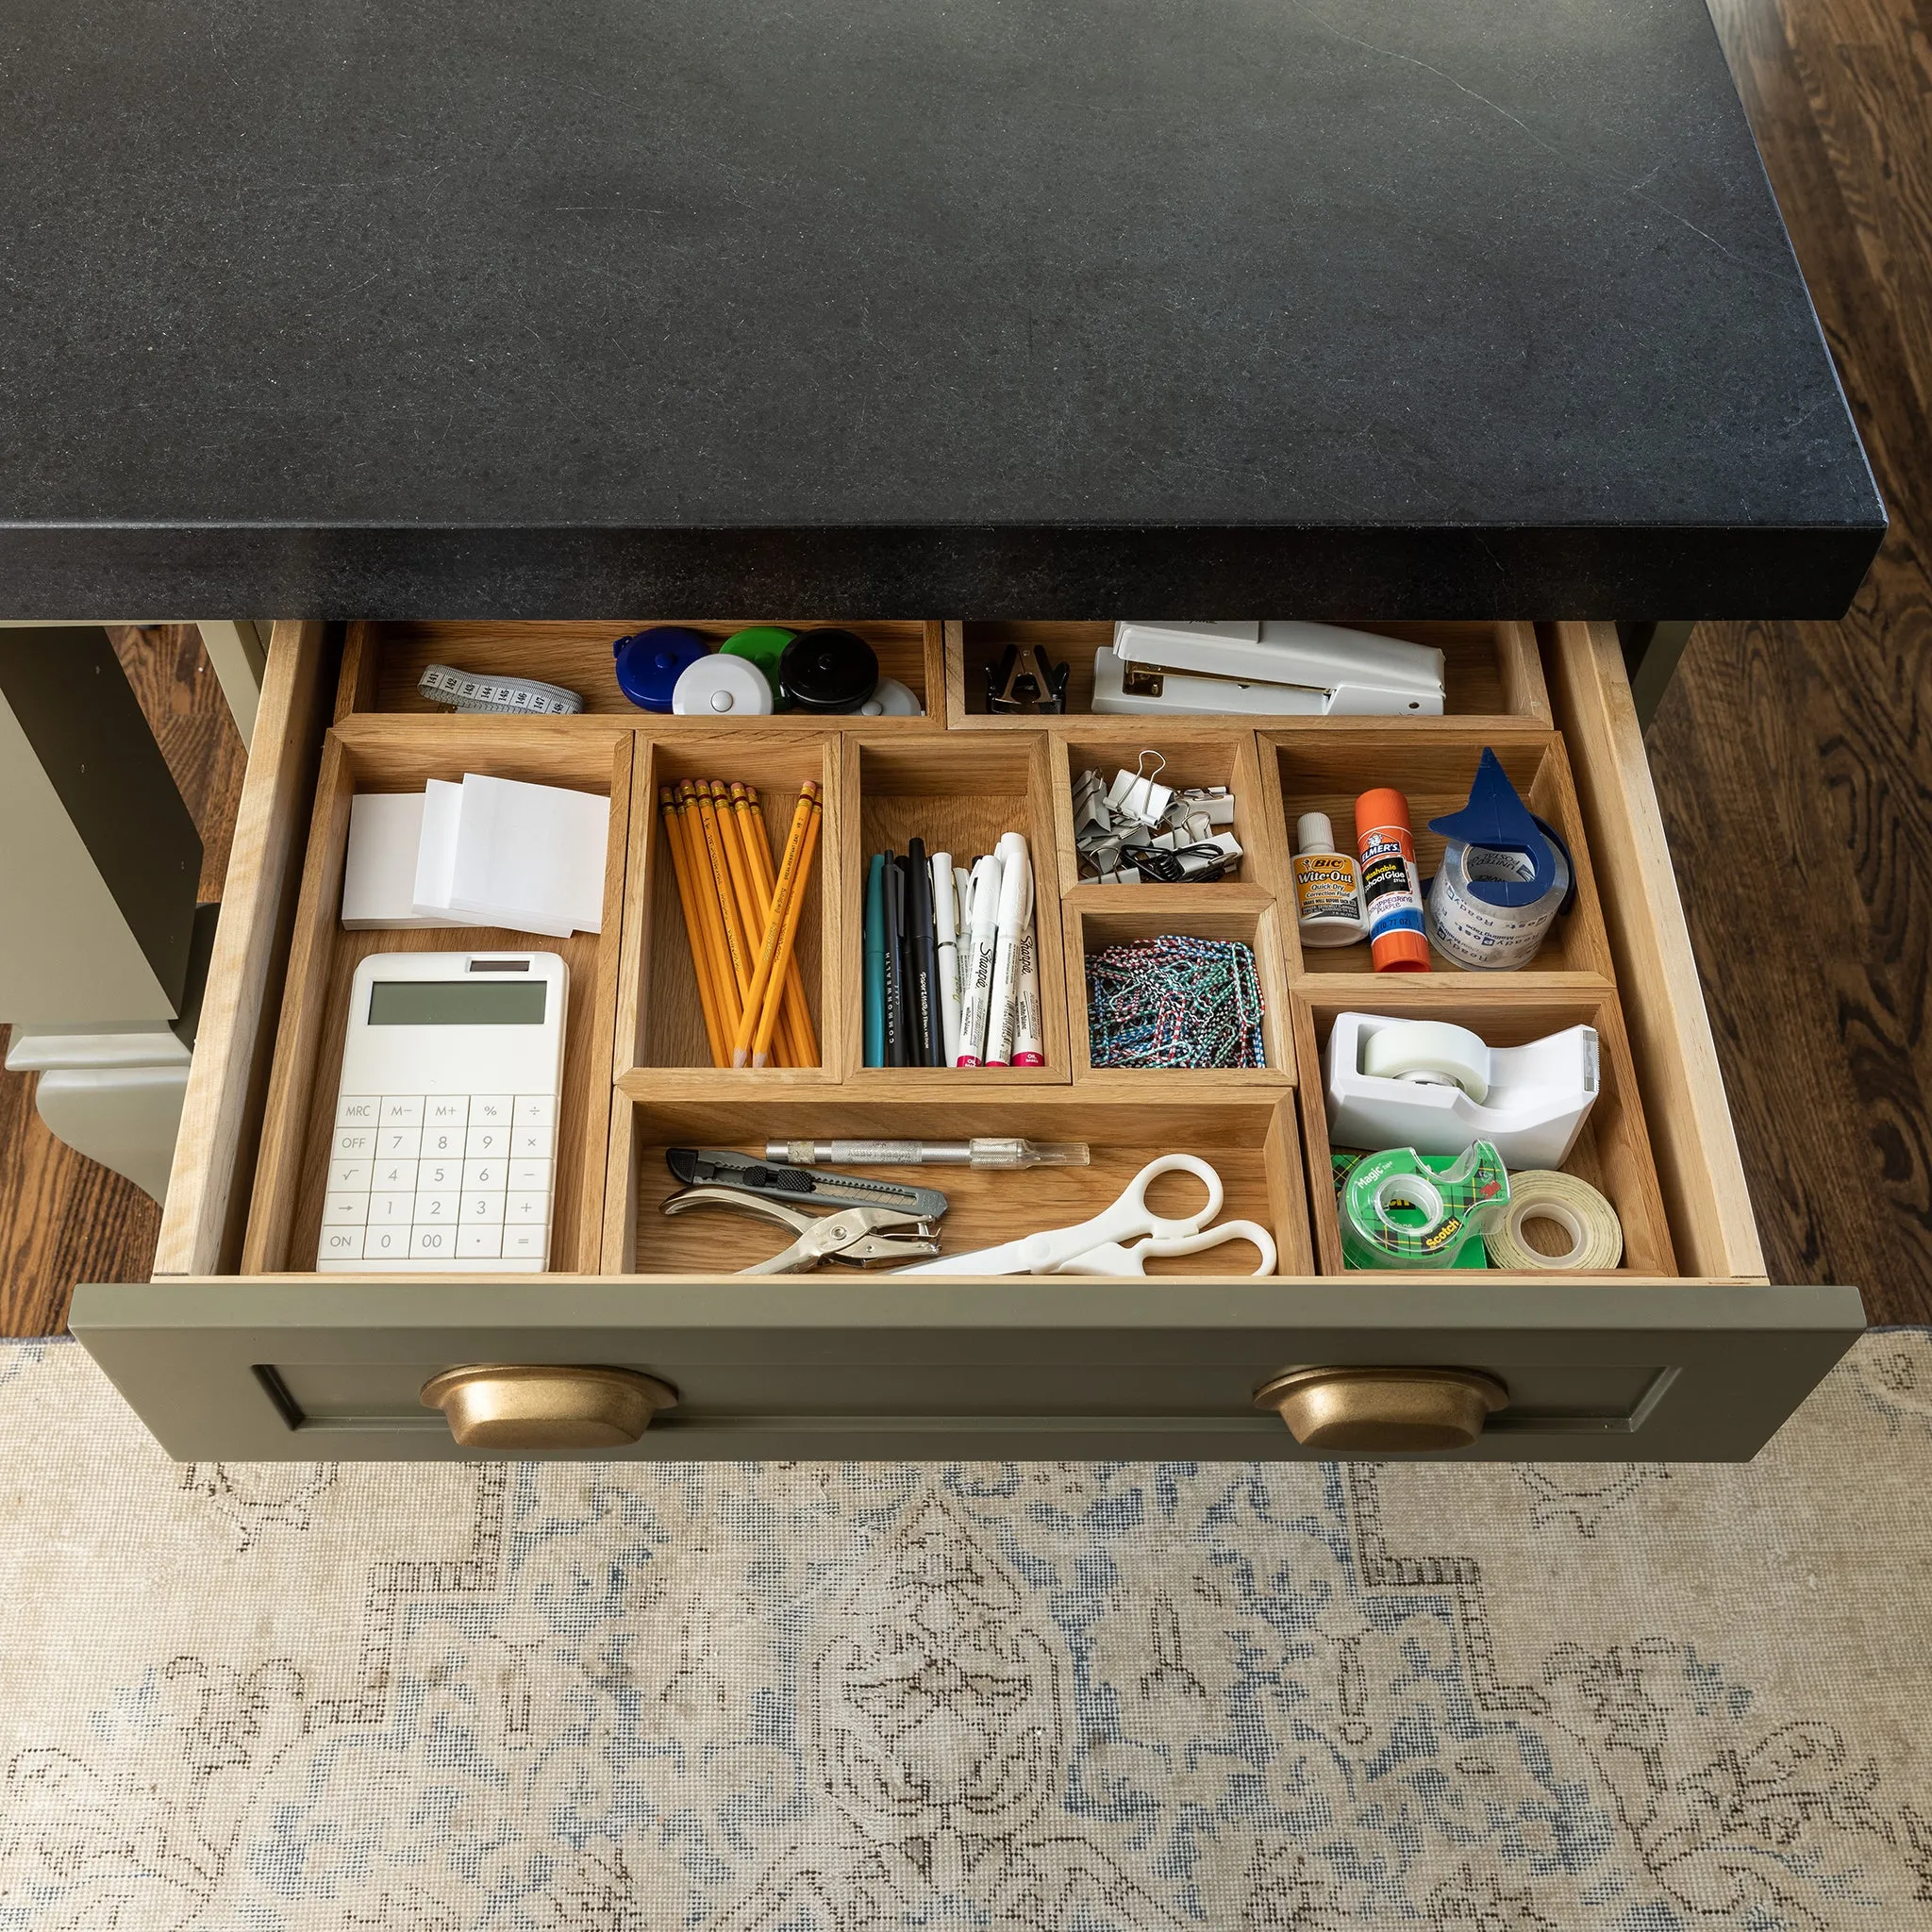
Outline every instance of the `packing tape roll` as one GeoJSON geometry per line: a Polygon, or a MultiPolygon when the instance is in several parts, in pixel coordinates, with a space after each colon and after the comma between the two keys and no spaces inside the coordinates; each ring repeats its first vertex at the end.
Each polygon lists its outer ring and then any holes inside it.
{"type": "Polygon", "coordinates": [[[1361,1073],[1367,1075],[1429,1084],[1454,1084],[1479,1106],[1487,1098],[1490,1077],[1490,1050],[1481,1038],[1466,1028],[1441,1022],[1412,1022],[1383,1026],[1366,1039],[1361,1049],[1361,1073]]]}
{"type": "Polygon", "coordinates": [[[1614,1269],[1621,1261],[1624,1245],[1621,1222],[1611,1203],[1597,1190],[1572,1174],[1553,1170],[1525,1170],[1509,1175],[1509,1204],[1485,1233],[1485,1241],[1492,1268],[1507,1270],[1545,1271],[1614,1269]],[[1569,1254],[1550,1255],[1538,1250],[1523,1238],[1523,1224],[1533,1218],[1554,1222],[1567,1231],[1573,1243],[1569,1254]]]}
{"type": "Polygon", "coordinates": [[[1533,858],[1520,851],[1471,845],[1453,838],[1447,843],[1425,901],[1425,923],[1430,941],[1441,955],[1471,970],[1517,970],[1531,963],[1570,894],[1573,875],[1560,841],[1550,841],[1557,874],[1550,890],[1531,905],[1507,906],[1491,903],[1470,891],[1471,880],[1533,880],[1536,869],[1533,858]]]}

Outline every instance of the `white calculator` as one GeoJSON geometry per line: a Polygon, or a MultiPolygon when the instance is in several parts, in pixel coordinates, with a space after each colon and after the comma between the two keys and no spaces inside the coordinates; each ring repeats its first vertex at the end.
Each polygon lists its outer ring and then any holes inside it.
{"type": "Polygon", "coordinates": [[[568,988],[567,967],[558,953],[382,953],[362,959],[354,974],[317,1263],[322,1272],[540,1272],[547,1266],[568,988]]]}

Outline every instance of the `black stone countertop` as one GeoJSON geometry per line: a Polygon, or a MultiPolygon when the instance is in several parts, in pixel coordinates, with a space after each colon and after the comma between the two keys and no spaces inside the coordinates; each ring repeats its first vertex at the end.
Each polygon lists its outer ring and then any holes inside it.
{"type": "Polygon", "coordinates": [[[1877,545],[1882,508],[1702,0],[25,0],[0,18],[0,609],[9,616],[588,615],[665,608],[941,615],[1768,616],[1838,613],[1877,545]]]}

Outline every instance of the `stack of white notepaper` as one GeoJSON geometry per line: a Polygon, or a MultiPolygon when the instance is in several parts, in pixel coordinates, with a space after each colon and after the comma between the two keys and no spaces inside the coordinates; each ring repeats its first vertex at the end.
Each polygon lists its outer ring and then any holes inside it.
{"type": "Polygon", "coordinates": [[[423,794],[359,794],[352,801],[341,921],[348,928],[492,925],[558,938],[601,930],[608,811],[607,796],[467,773],[460,784],[431,779],[423,794]]]}

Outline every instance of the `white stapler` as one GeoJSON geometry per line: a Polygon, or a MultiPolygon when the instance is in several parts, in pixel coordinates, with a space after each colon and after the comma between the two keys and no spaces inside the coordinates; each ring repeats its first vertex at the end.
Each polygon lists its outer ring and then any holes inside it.
{"type": "Polygon", "coordinates": [[[1137,714],[1382,715],[1441,715],[1443,708],[1443,658],[1441,650],[1320,623],[1277,620],[1261,622],[1117,622],[1112,647],[1096,653],[1092,708],[1095,712],[1137,714]]]}

